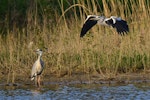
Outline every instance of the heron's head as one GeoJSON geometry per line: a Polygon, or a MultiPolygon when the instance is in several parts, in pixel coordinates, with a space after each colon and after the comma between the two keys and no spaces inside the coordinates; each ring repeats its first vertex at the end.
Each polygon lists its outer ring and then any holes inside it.
{"type": "Polygon", "coordinates": [[[40,49],[38,49],[35,51],[38,55],[42,55],[43,51],[40,49]]]}

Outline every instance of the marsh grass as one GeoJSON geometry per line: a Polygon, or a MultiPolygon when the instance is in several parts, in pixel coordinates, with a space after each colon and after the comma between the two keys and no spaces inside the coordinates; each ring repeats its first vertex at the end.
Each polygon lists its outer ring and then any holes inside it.
{"type": "Polygon", "coordinates": [[[66,75],[70,76],[75,73],[86,73],[84,74],[98,73],[105,78],[110,78],[115,77],[118,73],[122,73],[142,71],[146,72],[150,67],[150,46],[149,11],[149,5],[146,0],[128,0],[124,1],[118,0],[111,0],[108,2],[104,0],[101,3],[97,0],[87,1],[81,0],[77,0],[71,4],[69,8],[65,9],[62,0],[59,3],[61,10],[61,15],[55,11],[55,17],[52,21],[43,12],[42,19],[44,20],[39,20],[39,16],[37,14],[37,6],[35,6],[35,11],[28,11],[27,17],[28,21],[27,27],[21,29],[14,27],[14,31],[6,31],[8,32],[6,36],[1,35],[0,40],[0,51],[1,49],[0,58],[1,72],[6,78],[7,83],[14,83],[17,78],[21,77],[26,80],[29,78],[31,69],[33,64],[36,59],[36,54],[32,51],[38,48],[44,49],[43,59],[45,61],[45,65],[44,76],[52,74],[61,77],[66,75]],[[101,26],[96,26],[91,29],[85,37],[81,38],[79,37],[81,29],[85,18],[89,14],[96,14],[109,16],[113,15],[120,16],[127,21],[129,25],[130,31],[128,35],[121,36],[116,33],[114,29],[108,28],[101,26]],[[43,48],[49,48],[46,50],[43,48]],[[70,15],[70,17],[67,16],[70,15]]]}

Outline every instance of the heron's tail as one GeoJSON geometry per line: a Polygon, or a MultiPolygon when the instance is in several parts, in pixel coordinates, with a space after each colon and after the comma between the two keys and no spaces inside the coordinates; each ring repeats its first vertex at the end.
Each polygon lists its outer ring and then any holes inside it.
{"type": "Polygon", "coordinates": [[[31,81],[33,81],[34,80],[36,76],[31,76],[31,81]]]}
{"type": "Polygon", "coordinates": [[[35,77],[31,77],[31,81],[35,79],[35,77]]]}
{"type": "Polygon", "coordinates": [[[34,80],[37,75],[36,73],[34,74],[32,74],[31,77],[31,81],[34,80]]]}

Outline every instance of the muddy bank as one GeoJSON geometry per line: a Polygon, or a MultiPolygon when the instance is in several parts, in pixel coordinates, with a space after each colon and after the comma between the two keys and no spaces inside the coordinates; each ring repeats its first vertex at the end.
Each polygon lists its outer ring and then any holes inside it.
{"type": "MultiPolygon", "coordinates": [[[[109,74],[105,75],[104,74],[102,75],[98,73],[84,74],[86,73],[75,73],[70,75],[66,75],[60,76],[54,74],[46,75],[42,75],[42,81],[43,85],[56,84],[66,85],[73,84],[121,84],[138,83],[142,83],[147,82],[145,83],[150,83],[150,74],[149,72],[145,73],[146,72],[142,72],[138,73],[129,73],[113,75],[109,74]]],[[[0,84],[6,85],[9,86],[16,86],[20,84],[23,85],[34,85],[34,82],[30,80],[30,78],[26,76],[21,76],[17,75],[14,80],[14,82],[13,83],[11,78],[8,82],[8,78],[7,80],[6,75],[1,75],[1,79],[0,84]]]]}
{"type": "Polygon", "coordinates": [[[111,75],[103,75],[92,73],[94,74],[85,74],[81,75],[75,74],[75,75],[60,77],[44,77],[44,80],[43,81],[48,83],[46,84],[121,84],[136,83],[150,82],[150,74],[148,73],[131,73],[123,74],[119,74],[115,76],[111,75]]]}

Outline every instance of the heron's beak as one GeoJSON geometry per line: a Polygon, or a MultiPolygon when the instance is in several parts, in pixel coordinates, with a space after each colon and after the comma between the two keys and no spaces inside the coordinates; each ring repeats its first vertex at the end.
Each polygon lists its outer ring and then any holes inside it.
{"type": "Polygon", "coordinates": [[[36,50],[34,50],[34,52],[39,52],[36,50]]]}

